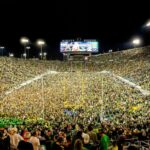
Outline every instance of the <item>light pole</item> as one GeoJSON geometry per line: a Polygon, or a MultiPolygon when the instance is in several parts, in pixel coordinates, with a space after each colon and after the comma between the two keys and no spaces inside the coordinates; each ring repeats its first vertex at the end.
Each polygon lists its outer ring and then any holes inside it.
{"type": "Polygon", "coordinates": [[[23,37],[22,39],[21,37],[21,42],[24,46],[24,53],[23,55],[25,58],[26,61],[26,55],[27,57],[26,51],[26,47],[29,42],[29,39],[25,37],[23,37]]]}
{"type": "Polygon", "coordinates": [[[28,50],[27,53],[28,59],[29,57],[29,51],[31,48],[32,47],[28,46],[25,48],[28,50]]]}
{"type": "Polygon", "coordinates": [[[46,59],[47,53],[45,52],[43,53],[44,59],[46,59]]]}
{"type": "Polygon", "coordinates": [[[43,45],[45,45],[45,41],[43,40],[38,40],[37,43],[38,46],[39,44],[40,48],[40,52],[41,50],[40,55],[41,59],[43,59],[43,45]]]}
{"type": "Polygon", "coordinates": [[[26,60],[27,54],[26,53],[23,53],[23,56],[26,60]]]}
{"type": "Polygon", "coordinates": [[[5,47],[3,46],[0,47],[0,48],[2,51],[2,57],[3,55],[3,51],[5,47]]]}
{"type": "Polygon", "coordinates": [[[43,121],[45,117],[45,116],[44,109],[45,111],[45,107],[44,94],[44,88],[43,79],[43,75],[42,77],[42,93],[41,93],[43,105],[43,121]]]}
{"type": "MultiPolygon", "coordinates": [[[[45,108],[45,104],[44,91],[44,80],[42,75],[42,79],[41,92],[41,97],[43,104],[43,112],[42,110],[43,114],[42,112],[43,116],[43,121],[45,117],[45,110],[44,112],[45,108]]],[[[38,40],[37,41],[37,45],[40,46],[40,53],[39,53],[42,60],[43,58],[43,48],[42,50],[43,46],[44,44],[45,46],[45,41],[40,39],[38,40]]]]}

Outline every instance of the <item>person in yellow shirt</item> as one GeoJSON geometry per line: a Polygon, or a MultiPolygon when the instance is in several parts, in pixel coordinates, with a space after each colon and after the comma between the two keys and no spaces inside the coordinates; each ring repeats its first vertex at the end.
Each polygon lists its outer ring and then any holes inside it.
{"type": "Polygon", "coordinates": [[[113,144],[112,150],[118,150],[118,146],[116,141],[114,141],[113,144]]]}

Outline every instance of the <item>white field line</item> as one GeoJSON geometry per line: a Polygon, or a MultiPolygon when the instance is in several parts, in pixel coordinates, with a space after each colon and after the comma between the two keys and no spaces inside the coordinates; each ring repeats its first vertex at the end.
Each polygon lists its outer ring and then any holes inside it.
{"type": "Polygon", "coordinates": [[[142,89],[141,86],[134,84],[136,83],[131,82],[128,80],[120,76],[114,74],[108,71],[103,71],[99,73],[110,75],[109,76],[115,79],[117,79],[126,84],[130,86],[131,87],[133,87],[142,93],[142,94],[148,96],[146,95],[150,95],[150,91],[142,89]]]}
{"type": "Polygon", "coordinates": [[[10,90],[6,91],[4,95],[6,96],[10,94],[16,90],[17,90],[33,82],[34,81],[38,80],[47,75],[52,74],[56,74],[59,72],[53,71],[47,71],[47,72],[37,76],[31,79],[24,82],[10,90]]]}
{"type": "MultiPolygon", "coordinates": [[[[128,80],[114,74],[108,71],[102,71],[98,73],[106,74],[110,76],[115,79],[118,79],[124,83],[129,85],[129,86],[133,87],[138,90],[144,95],[150,95],[150,91],[144,90],[139,86],[132,82],[128,81],[128,80]]],[[[6,91],[4,95],[6,96],[10,94],[16,90],[17,90],[33,82],[34,81],[41,79],[42,77],[50,74],[56,74],[60,72],[52,71],[47,71],[47,72],[37,76],[31,79],[24,82],[10,90],[6,91]]],[[[66,73],[68,72],[63,72],[66,73]]]]}

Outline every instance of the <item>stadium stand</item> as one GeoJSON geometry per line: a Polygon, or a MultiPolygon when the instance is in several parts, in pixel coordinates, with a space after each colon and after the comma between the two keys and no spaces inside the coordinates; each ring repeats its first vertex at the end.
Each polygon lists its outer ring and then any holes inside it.
{"type": "MultiPolygon", "coordinates": [[[[87,149],[98,149],[103,146],[103,136],[107,139],[106,135],[110,138],[104,146],[111,148],[115,147],[127,149],[150,149],[150,93],[150,47],[142,47],[144,48],[139,48],[99,55],[93,55],[89,62],[79,62],[59,61],[33,60],[35,59],[24,60],[16,58],[0,57],[0,126],[9,128],[5,131],[4,127],[1,132],[6,134],[1,135],[0,139],[3,142],[4,135],[11,139],[17,134],[24,136],[23,132],[29,131],[32,135],[32,138],[37,138],[41,141],[38,147],[45,145],[47,149],[56,149],[56,147],[67,149],[79,146],[87,147],[87,149]],[[86,143],[84,139],[84,134],[89,134],[89,142],[86,143]],[[18,131],[11,130],[17,125],[18,131]],[[96,136],[96,141],[92,141],[93,136],[96,136]],[[125,83],[120,79],[123,79],[130,82],[125,83]]],[[[10,142],[10,147],[18,146],[18,142],[15,146],[10,142]]]]}

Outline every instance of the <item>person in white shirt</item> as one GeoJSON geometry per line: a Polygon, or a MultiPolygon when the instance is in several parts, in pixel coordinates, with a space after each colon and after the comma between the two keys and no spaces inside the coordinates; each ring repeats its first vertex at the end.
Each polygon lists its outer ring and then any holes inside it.
{"type": "Polygon", "coordinates": [[[11,150],[16,150],[19,142],[24,139],[23,138],[23,137],[17,133],[18,129],[16,128],[11,128],[9,132],[10,140],[10,144],[11,150]]]}
{"type": "Polygon", "coordinates": [[[33,132],[33,133],[29,141],[32,143],[34,150],[39,150],[40,148],[40,141],[36,132],[37,131],[33,132]]]}

